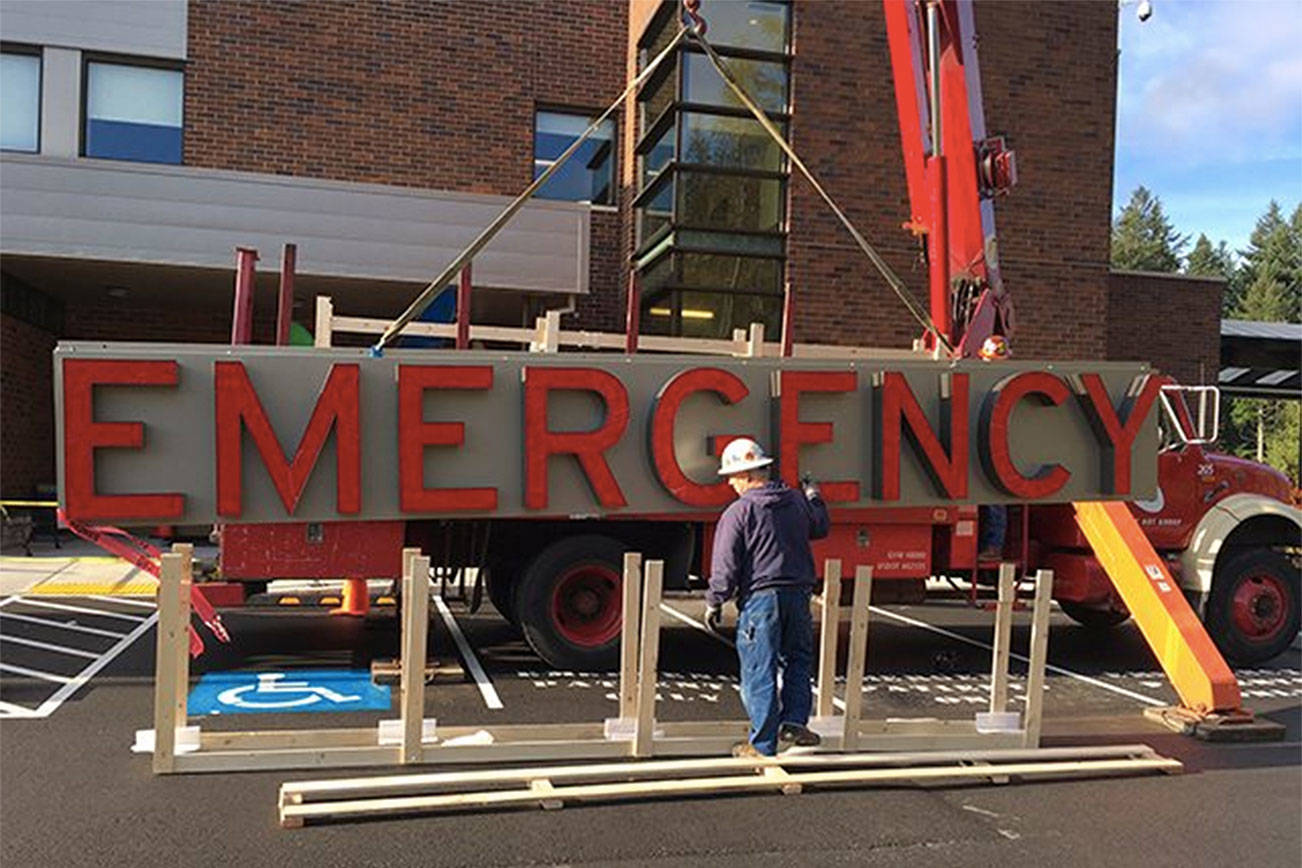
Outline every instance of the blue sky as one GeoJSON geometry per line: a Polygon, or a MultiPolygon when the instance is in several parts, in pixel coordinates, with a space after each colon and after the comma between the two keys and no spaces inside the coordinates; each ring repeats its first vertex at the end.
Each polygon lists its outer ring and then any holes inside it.
{"type": "Polygon", "coordinates": [[[1280,202],[1287,217],[1302,199],[1302,0],[1152,0],[1154,12],[1148,22],[1137,21],[1135,0],[1128,0],[1119,10],[1119,71],[1114,211],[1123,205],[1136,185],[1143,184],[1161,198],[1164,209],[1177,229],[1195,239],[1201,231],[1214,241],[1226,240],[1235,250],[1245,247],[1252,228],[1272,198],[1280,202]]]}

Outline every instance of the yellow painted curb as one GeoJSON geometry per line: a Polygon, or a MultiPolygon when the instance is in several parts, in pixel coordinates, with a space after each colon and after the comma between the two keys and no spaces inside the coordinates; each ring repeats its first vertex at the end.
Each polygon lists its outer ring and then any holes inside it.
{"type": "Polygon", "coordinates": [[[127,584],[86,582],[72,583],[42,583],[25,592],[25,596],[82,596],[89,595],[135,597],[156,597],[157,582],[136,582],[127,584]]]}

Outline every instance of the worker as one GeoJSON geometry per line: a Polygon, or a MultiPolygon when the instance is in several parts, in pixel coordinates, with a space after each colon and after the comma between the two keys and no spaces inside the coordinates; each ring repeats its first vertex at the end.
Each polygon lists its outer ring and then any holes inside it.
{"type": "MultiPolygon", "coordinates": [[[[1001,504],[979,506],[979,516],[978,559],[984,561],[998,560],[1002,558],[1007,532],[1007,507],[1001,504]]],[[[986,338],[978,352],[978,357],[983,361],[1005,361],[1011,354],[1006,338],[998,334],[993,334],[986,338]]]]}
{"type": "Polygon", "coordinates": [[[810,602],[815,576],[810,540],[827,536],[830,516],[816,484],[806,477],[799,492],[768,476],[773,459],[751,438],[739,438],[729,443],[722,454],[720,472],[738,497],[722,514],[715,531],[705,622],[713,632],[719,630],[723,603],[735,596],[738,612],[736,641],[741,671],[741,696],[750,720],[749,739],[733,748],[735,757],[774,756],[779,746],[816,746],[821,739],[807,727],[812,703],[811,680],[813,641],[810,602]]]}

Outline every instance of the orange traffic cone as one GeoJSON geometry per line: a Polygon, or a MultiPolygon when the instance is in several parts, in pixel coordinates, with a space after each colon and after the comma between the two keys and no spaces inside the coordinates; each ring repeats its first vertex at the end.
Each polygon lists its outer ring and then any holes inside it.
{"type": "Polygon", "coordinates": [[[348,578],[344,580],[341,606],[330,610],[330,615],[366,616],[370,606],[368,586],[365,579],[357,578],[348,578]]]}

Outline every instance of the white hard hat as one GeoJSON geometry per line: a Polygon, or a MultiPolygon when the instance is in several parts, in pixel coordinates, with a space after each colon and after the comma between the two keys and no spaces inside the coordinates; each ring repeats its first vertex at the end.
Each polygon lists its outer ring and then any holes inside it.
{"type": "Polygon", "coordinates": [[[762,446],[754,440],[747,438],[737,438],[728,443],[722,454],[719,476],[727,476],[767,466],[773,463],[773,459],[766,454],[762,446]]]}

